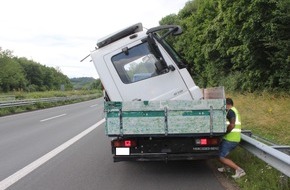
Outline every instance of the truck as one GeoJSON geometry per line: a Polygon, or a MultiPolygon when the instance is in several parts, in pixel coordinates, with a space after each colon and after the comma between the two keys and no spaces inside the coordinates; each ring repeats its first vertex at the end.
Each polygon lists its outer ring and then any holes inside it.
{"type": "Polygon", "coordinates": [[[118,31],[98,40],[96,49],[90,52],[90,56],[94,64],[102,84],[104,93],[105,132],[111,140],[112,153],[114,162],[125,161],[159,161],[209,159],[217,156],[221,139],[226,132],[226,116],[225,95],[223,87],[217,87],[202,89],[197,86],[187,69],[187,65],[184,60],[168,41],[169,36],[172,40],[177,36],[182,34],[182,28],[177,25],[163,25],[147,29],[143,28],[142,23],[138,23],[118,31]]]}

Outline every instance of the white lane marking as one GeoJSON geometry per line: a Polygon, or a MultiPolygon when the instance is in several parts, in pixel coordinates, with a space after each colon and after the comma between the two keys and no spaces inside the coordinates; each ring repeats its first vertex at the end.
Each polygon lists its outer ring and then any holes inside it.
{"type": "Polygon", "coordinates": [[[98,122],[84,131],[74,137],[61,145],[43,156],[23,168],[10,176],[6,178],[0,182],[0,190],[4,190],[12,185],[22,178],[24,177],[37,168],[42,165],[49,160],[54,157],[61,152],[66,149],[73,144],[92,131],[105,122],[105,119],[103,119],[98,122]]]}
{"type": "Polygon", "coordinates": [[[67,115],[68,114],[63,114],[59,115],[52,117],[41,120],[39,121],[42,122],[47,121],[53,119],[67,115]]]}
{"type": "Polygon", "coordinates": [[[91,108],[94,107],[98,106],[98,104],[95,104],[90,106],[91,108]]]}

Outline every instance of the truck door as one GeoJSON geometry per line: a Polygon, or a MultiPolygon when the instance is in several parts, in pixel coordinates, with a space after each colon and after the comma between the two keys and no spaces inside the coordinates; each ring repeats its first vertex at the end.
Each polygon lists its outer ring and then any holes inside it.
{"type": "Polygon", "coordinates": [[[163,55],[164,59],[163,66],[150,45],[147,40],[140,42],[140,41],[131,44],[126,47],[121,48],[105,56],[104,58],[108,68],[122,98],[122,100],[115,100],[111,97],[112,102],[113,101],[156,100],[182,99],[187,100],[192,99],[187,87],[180,74],[179,68],[175,65],[170,57],[165,54],[163,55]],[[163,67],[165,62],[167,66],[172,65],[164,69],[160,69],[163,67]]]}

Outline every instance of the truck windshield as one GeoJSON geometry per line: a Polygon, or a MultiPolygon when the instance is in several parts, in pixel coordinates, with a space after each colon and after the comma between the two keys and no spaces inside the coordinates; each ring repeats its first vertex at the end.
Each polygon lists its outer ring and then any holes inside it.
{"type": "Polygon", "coordinates": [[[150,50],[148,42],[146,42],[139,45],[135,46],[120,53],[112,57],[112,62],[119,76],[123,83],[127,84],[150,78],[158,75],[158,71],[157,70],[156,65],[158,62],[157,58],[154,55],[150,50]]]}

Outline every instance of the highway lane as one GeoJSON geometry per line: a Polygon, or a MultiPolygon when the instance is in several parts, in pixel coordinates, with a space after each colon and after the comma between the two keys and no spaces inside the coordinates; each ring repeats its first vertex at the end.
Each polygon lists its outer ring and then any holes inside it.
{"type": "Polygon", "coordinates": [[[216,179],[207,165],[205,161],[167,162],[125,162],[113,163],[111,158],[110,145],[110,141],[104,134],[104,128],[101,126],[63,152],[9,188],[12,190],[47,190],[56,189],[83,190],[102,189],[137,190],[149,189],[158,190],[197,189],[201,190],[210,189],[218,190],[223,188],[216,179]]]}
{"type": "Polygon", "coordinates": [[[0,181],[42,156],[53,149],[91,126],[99,120],[103,118],[103,100],[101,99],[74,104],[42,110],[13,115],[4,117],[0,117],[0,181]],[[60,117],[55,117],[55,116],[63,115],[60,117]]]}
{"type": "MultiPolygon", "coordinates": [[[[105,136],[104,125],[101,125],[84,137],[56,156],[8,188],[12,190],[58,190],[67,189],[71,190],[96,189],[122,189],[126,190],[135,189],[185,189],[224,189],[215,177],[205,161],[190,161],[170,162],[166,163],[162,162],[125,162],[113,163],[110,148],[110,139],[105,136]]],[[[91,107],[89,102],[79,105],[82,108],[66,107],[52,109],[52,112],[40,113],[37,112],[33,114],[36,118],[31,119],[35,122],[39,121],[33,128],[29,126],[34,122],[26,120],[27,116],[18,116],[29,130],[36,128],[53,128],[50,130],[39,130],[42,132],[26,132],[22,128],[14,129],[9,133],[5,124],[2,129],[2,124],[3,120],[0,119],[1,124],[0,133],[2,138],[2,132],[6,130],[6,134],[12,138],[14,134],[19,134],[15,131],[20,130],[19,135],[25,134],[23,138],[18,137],[22,143],[17,143],[21,148],[16,148],[15,154],[9,153],[9,147],[6,151],[3,145],[11,143],[14,146],[12,142],[19,139],[15,138],[10,141],[0,139],[0,149],[1,153],[0,164],[1,181],[4,177],[11,175],[13,171],[18,170],[54,148],[102,119],[102,101],[98,100],[96,105],[101,105],[91,107]],[[4,160],[2,157],[2,149],[5,152],[18,159],[5,156],[8,159],[13,159],[7,163],[14,165],[13,169],[6,169],[5,175],[1,173],[4,160]],[[42,124],[39,120],[54,118],[46,121],[53,121],[54,124],[42,124]],[[21,144],[26,144],[35,148],[30,148],[21,144]],[[69,123],[70,127],[63,126],[69,123]],[[25,151],[19,151],[22,147],[25,151]],[[57,124],[59,127],[52,127],[57,124]],[[47,141],[52,142],[46,145],[47,141]],[[37,138],[33,140],[29,138],[37,138]],[[29,154],[25,152],[29,150],[29,154]],[[37,153],[33,153],[35,149],[37,153]],[[21,161],[21,164],[16,163],[21,161]],[[76,126],[83,125],[80,127],[76,126]]],[[[6,118],[6,122],[12,124],[12,120],[6,118]]]]}

